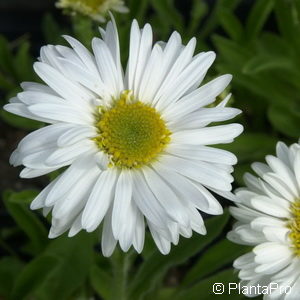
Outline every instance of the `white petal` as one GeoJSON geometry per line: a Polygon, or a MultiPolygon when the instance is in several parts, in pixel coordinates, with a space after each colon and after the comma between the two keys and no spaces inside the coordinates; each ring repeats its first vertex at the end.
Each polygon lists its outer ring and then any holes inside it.
{"type": "Polygon", "coordinates": [[[132,23],[131,27],[130,36],[130,45],[128,62],[126,72],[126,84],[128,89],[133,89],[134,85],[135,74],[137,66],[138,56],[140,45],[141,35],[140,30],[138,24],[136,20],[135,19],[132,23]]]}
{"type": "Polygon", "coordinates": [[[159,99],[156,106],[160,110],[164,110],[167,106],[169,104],[174,102],[184,95],[192,86],[196,83],[200,84],[201,81],[205,75],[208,69],[214,61],[215,57],[215,52],[208,52],[206,53],[201,53],[194,57],[192,61],[170,85],[170,86],[164,89],[162,95],[159,99]]]}
{"type": "Polygon", "coordinates": [[[145,179],[141,171],[138,170],[132,173],[134,177],[134,189],[133,191],[136,204],[140,210],[145,216],[149,220],[157,227],[162,228],[166,227],[166,222],[169,218],[166,213],[163,209],[161,205],[154,196],[145,181],[145,179]]]}
{"type": "Polygon", "coordinates": [[[47,64],[39,62],[34,63],[34,70],[40,77],[44,81],[54,90],[60,95],[64,98],[68,99],[69,101],[73,101],[78,103],[78,105],[87,105],[87,101],[91,99],[92,95],[88,93],[86,89],[77,85],[68,79],[55,69],[47,64]]]}
{"type": "Polygon", "coordinates": [[[132,208],[130,207],[132,196],[132,179],[131,172],[126,170],[122,170],[118,178],[116,185],[114,200],[113,204],[112,219],[112,228],[115,239],[119,239],[122,232],[124,228],[126,228],[127,221],[129,210],[132,208]]]}
{"type": "Polygon", "coordinates": [[[111,223],[112,223],[112,208],[110,208],[107,213],[104,219],[103,229],[102,234],[102,238],[101,242],[102,252],[105,257],[109,257],[113,252],[117,243],[117,240],[115,240],[113,235],[111,223]]]}
{"type": "Polygon", "coordinates": [[[289,209],[289,204],[288,202],[284,203],[275,203],[272,198],[271,200],[269,197],[262,196],[258,196],[251,199],[251,203],[254,208],[266,214],[281,218],[287,218],[290,216],[289,209]]]}
{"type": "Polygon", "coordinates": [[[133,243],[134,248],[135,248],[138,253],[141,253],[143,249],[145,237],[145,230],[144,217],[140,211],[138,209],[137,214],[136,225],[133,243]]]}
{"type": "Polygon", "coordinates": [[[232,79],[232,75],[222,75],[197,89],[189,94],[180,99],[178,102],[174,103],[172,107],[168,107],[168,109],[164,111],[162,115],[166,120],[170,120],[180,118],[200,108],[213,102],[218,95],[224,90],[232,79]]]}
{"type": "Polygon", "coordinates": [[[92,141],[90,140],[83,140],[67,147],[61,148],[58,149],[51,154],[45,161],[46,164],[51,167],[56,165],[59,164],[63,164],[67,162],[72,162],[78,158],[83,155],[85,155],[90,152],[96,152],[96,147],[92,141]]]}
{"type": "Polygon", "coordinates": [[[136,65],[136,68],[134,74],[133,91],[135,96],[138,96],[139,87],[143,78],[144,74],[144,71],[151,52],[152,44],[152,30],[150,25],[146,24],[142,30],[141,35],[139,49],[136,65]]]}
{"type": "Polygon", "coordinates": [[[63,37],[65,38],[72,47],[86,67],[94,74],[96,75],[99,74],[97,69],[94,57],[91,54],[79,41],[69,36],[65,35],[63,37]]]}
{"type": "Polygon", "coordinates": [[[198,162],[196,163],[189,160],[184,159],[173,156],[167,155],[163,155],[160,157],[160,161],[166,168],[171,169],[178,173],[194,180],[200,183],[210,187],[216,188],[220,190],[229,191],[231,190],[231,185],[232,179],[231,175],[224,171],[214,169],[210,164],[203,162],[198,162]]]}
{"type": "Polygon", "coordinates": [[[27,118],[34,120],[43,122],[48,123],[53,123],[53,120],[46,117],[44,117],[38,116],[29,111],[27,106],[22,103],[11,103],[4,105],[3,109],[13,114],[27,118]]]}
{"type": "Polygon", "coordinates": [[[92,45],[100,75],[103,81],[103,82],[111,96],[117,98],[123,89],[123,82],[120,82],[117,72],[116,66],[110,51],[106,44],[100,39],[94,38],[92,41],[92,45]]]}
{"type": "Polygon", "coordinates": [[[90,126],[73,126],[75,127],[71,128],[61,135],[57,140],[57,144],[59,147],[63,147],[75,144],[80,141],[85,139],[89,139],[96,136],[98,134],[97,133],[94,127],[90,126]]]}
{"type": "Polygon", "coordinates": [[[204,145],[218,144],[223,143],[228,143],[232,142],[234,138],[235,138],[241,134],[243,130],[243,126],[239,124],[233,124],[215,126],[211,127],[199,128],[201,129],[187,130],[179,131],[172,134],[172,142],[176,144],[204,145]]]}
{"type": "Polygon", "coordinates": [[[178,144],[171,144],[164,150],[168,153],[185,158],[189,158],[208,162],[219,163],[233,165],[237,163],[237,159],[235,155],[225,150],[205,146],[201,146],[178,144]]]}
{"type": "Polygon", "coordinates": [[[73,185],[71,189],[61,198],[57,199],[55,203],[53,208],[52,213],[53,218],[58,219],[65,220],[66,222],[69,220],[73,222],[75,218],[82,210],[86,203],[90,190],[95,182],[99,172],[98,168],[94,166],[95,167],[85,170],[85,171],[79,181],[76,182],[76,185],[73,185]]]}
{"type": "Polygon", "coordinates": [[[175,221],[186,226],[189,226],[189,219],[184,207],[176,195],[172,190],[155,171],[148,167],[143,167],[142,170],[146,180],[151,190],[161,205],[166,211],[167,214],[175,221]]]}
{"type": "Polygon", "coordinates": [[[93,188],[83,212],[82,219],[82,224],[83,228],[90,232],[94,230],[101,222],[107,211],[110,205],[113,198],[115,183],[117,176],[117,172],[114,170],[106,170],[101,173],[93,188]]]}
{"type": "Polygon", "coordinates": [[[35,104],[28,107],[29,111],[40,118],[46,118],[54,122],[66,122],[78,124],[88,125],[92,125],[94,121],[93,115],[79,110],[78,108],[72,107],[66,104],[43,103],[44,104],[35,104]]]}
{"type": "Polygon", "coordinates": [[[167,255],[170,251],[171,246],[169,241],[159,234],[154,228],[151,224],[152,223],[148,223],[150,231],[155,242],[158,248],[162,254],[167,255]]]}
{"type": "Polygon", "coordinates": [[[233,118],[241,113],[241,110],[233,108],[220,108],[217,107],[213,108],[202,108],[185,116],[182,118],[173,120],[169,126],[171,131],[176,130],[183,130],[194,129],[204,127],[213,122],[225,121],[233,118]]]}
{"type": "Polygon", "coordinates": [[[268,164],[278,177],[282,179],[285,183],[291,190],[295,195],[299,194],[299,191],[297,182],[295,178],[294,174],[290,168],[279,159],[277,157],[270,155],[266,155],[266,160],[268,164]]]}
{"type": "MultiPolygon", "coordinates": [[[[196,46],[196,39],[192,38],[187,45],[188,46],[183,47],[181,52],[171,66],[168,63],[168,67],[170,67],[170,70],[165,74],[165,78],[154,98],[154,103],[161,101],[161,97],[163,97],[164,93],[169,90],[172,89],[174,83],[184,70],[191,63],[193,54],[196,46]]],[[[169,100],[167,103],[162,104],[159,106],[160,108],[164,107],[168,104],[169,100]]],[[[175,44],[177,40],[177,45],[182,42],[178,39],[176,39],[175,44]]],[[[165,53],[164,58],[164,59],[168,60],[170,59],[166,57],[165,53]]],[[[173,97],[173,101],[177,100],[173,97]]],[[[174,50],[176,51],[176,45],[174,50]]]]}
{"type": "Polygon", "coordinates": [[[193,184],[190,180],[183,176],[175,172],[170,171],[162,166],[159,162],[153,163],[153,168],[167,181],[169,185],[173,187],[178,195],[179,195],[179,199],[193,203],[197,208],[201,210],[204,209],[208,209],[209,205],[207,198],[202,195],[197,186],[193,184]]]}

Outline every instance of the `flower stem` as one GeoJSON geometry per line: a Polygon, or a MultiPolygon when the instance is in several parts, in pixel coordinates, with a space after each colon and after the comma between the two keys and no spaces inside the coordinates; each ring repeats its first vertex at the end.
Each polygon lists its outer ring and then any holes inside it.
{"type": "Polygon", "coordinates": [[[113,271],[113,283],[111,296],[111,300],[127,300],[127,291],[126,287],[127,287],[128,272],[129,272],[132,260],[132,252],[127,253],[123,253],[120,249],[116,249],[112,257],[111,256],[111,260],[113,271]]]}

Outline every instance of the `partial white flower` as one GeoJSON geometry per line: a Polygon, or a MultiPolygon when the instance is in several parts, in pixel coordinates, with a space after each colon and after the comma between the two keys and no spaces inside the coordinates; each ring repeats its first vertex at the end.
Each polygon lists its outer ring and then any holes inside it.
{"type": "Polygon", "coordinates": [[[103,22],[105,21],[105,17],[109,11],[115,11],[121,13],[126,13],[130,10],[124,5],[124,0],[58,0],[56,3],[56,7],[64,10],[68,12],[72,15],[81,14],[87,16],[96,21],[103,22]]]}
{"type": "Polygon", "coordinates": [[[288,147],[280,141],[276,148],[276,156],[268,155],[266,159],[267,164],[255,162],[252,166],[253,170],[257,173],[258,177],[246,173],[244,179],[247,187],[238,189],[236,195],[239,202],[236,207],[230,207],[231,214],[238,220],[232,231],[228,233],[228,238],[235,243],[255,246],[252,251],[238,258],[234,263],[234,267],[240,270],[238,277],[242,280],[241,284],[245,287],[244,291],[248,291],[248,297],[256,296],[259,289],[254,289],[258,284],[269,287],[265,291],[264,299],[275,299],[294,300],[299,299],[300,291],[300,144],[294,144],[288,147]]]}
{"type": "Polygon", "coordinates": [[[52,124],[36,131],[24,138],[11,156],[11,163],[16,166],[25,165],[20,177],[30,178],[42,175],[69,165],[63,173],[46,187],[32,203],[31,209],[44,208],[45,215],[52,210],[52,225],[49,236],[53,238],[69,230],[69,237],[84,229],[89,232],[96,229],[103,220],[102,248],[105,256],[111,255],[118,241],[125,252],[132,246],[140,253],[143,248],[146,223],[160,251],[165,255],[169,252],[171,243],[178,244],[179,235],[190,237],[193,230],[201,234],[206,234],[204,223],[198,210],[211,214],[222,214],[222,207],[208,189],[231,198],[232,167],[237,161],[234,154],[210,146],[214,144],[229,143],[244,130],[240,124],[231,124],[207,127],[211,122],[228,120],[239,114],[240,110],[225,106],[230,96],[226,97],[216,108],[205,108],[224,90],[231,80],[231,75],[223,75],[198,88],[215,58],[214,52],[203,52],[194,56],[196,41],[194,37],[185,47],[178,32],[174,32],[167,43],[159,42],[152,45],[152,29],[148,23],[142,30],[133,20],[130,37],[130,52],[125,77],[121,66],[118,36],[114,21],[108,23],[106,30],[101,29],[102,39],[94,38],[92,42],[93,54],[71,36],[64,37],[72,47],[47,45],[41,49],[40,61],[34,64],[35,71],[46,84],[22,83],[23,90],[5,106],[6,110],[15,114],[52,124]]]}

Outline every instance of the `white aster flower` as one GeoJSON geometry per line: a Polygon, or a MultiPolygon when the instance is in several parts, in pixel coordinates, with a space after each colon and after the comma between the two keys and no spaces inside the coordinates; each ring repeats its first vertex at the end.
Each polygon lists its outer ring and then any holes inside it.
{"type": "Polygon", "coordinates": [[[222,214],[222,207],[208,189],[217,193],[230,196],[233,165],[237,161],[234,155],[226,151],[210,147],[214,144],[229,143],[242,132],[242,125],[233,124],[205,127],[211,122],[229,120],[241,112],[237,109],[224,107],[229,96],[216,107],[207,108],[231,81],[231,75],[224,75],[198,88],[215,57],[214,52],[203,52],[193,57],[196,41],[194,37],[185,47],[178,32],[174,32],[167,43],[159,42],[152,45],[152,31],[149,23],[141,30],[133,20],[130,37],[130,53],[125,77],[122,70],[117,29],[113,21],[108,23],[106,30],[101,29],[102,39],[94,38],[92,42],[93,55],[78,41],[68,36],[64,37],[72,47],[47,45],[41,49],[40,61],[34,64],[35,71],[46,84],[22,83],[23,90],[5,106],[6,110],[15,114],[52,124],[30,134],[22,140],[11,157],[11,163],[16,166],[23,164],[24,168],[20,175],[24,178],[33,178],[69,165],[66,170],[45,188],[32,203],[31,209],[44,208],[45,215],[52,210],[52,225],[49,236],[53,238],[68,230],[71,237],[83,229],[90,232],[96,229],[103,220],[102,248],[104,255],[110,255],[118,242],[125,252],[132,244],[139,253],[143,247],[146,223],[160,251],[166,255],[170,250],[170,243],[178,244],[179,234],[190,238],[192,230],[205,235],[205,227],[198,209],[211,214],[222,214]]]}
{"type": "Polygon", "coordinates": [[[126,13],[130,10],[124,5],[124,0],[58,0],[56,3],[56,7],[64,10],[68,12],[72,15],[76,15],[78,13],[87,16],[96,21],[104,22],[106,14],[110,11],[115,11],[121,13],[126,13]]]}
{"type": "Polygon", "coordinates": [[[252,165],[253,170],[258,174],[258,178],[250,174],[245,174],[244,180],[248,187],[237,190],[236,195],[239,202],[236,207],[231,207],[230,211],[238,221],[232,231],[228,233],[228,238],[237,243],[255,246],[252,251],[238,258],[234,263],[234,267],[240,270],[239,277],[242,281],[242,285],[246,287],[245,291],[249,291],[248,296],[256,296],[259,289],[254,289],[258,284],[269,287],[265,291],[264,299],[277,299],[294,300],[299,299],[300,291],[300,144],[293,144],[288,148],[284,143],[278,142],[276,150],[277,156],[267,155],[266,160],[267,164],[257,162],[252,165]]]}

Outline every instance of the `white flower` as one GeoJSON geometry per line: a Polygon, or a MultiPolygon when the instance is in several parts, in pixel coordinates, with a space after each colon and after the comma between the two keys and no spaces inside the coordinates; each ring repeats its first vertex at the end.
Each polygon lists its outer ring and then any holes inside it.
{"type": "Polygon", "coordinates": [[[126,13],[130,10],[124,5],[124,0],[58,0],[56,3],[57,8],[63,9],[68,12],[72,15],[76,15],[78,13],[87,16],[96,21],[103,22],[105,21],[105,16],[110,10],[115,11],[121,13],[126,13]]]}
{"type": "Polygon", "coordinates": [[[231,207],[231,213],[238,221],[232,231],[228,233],[228,238],[236,243],[256,246],[252,251],[238,258],[234,263],[234,267],[240,270],[239,277],[246,288],[249,292],[248,296],[253,296],[257,294],[254,287],[258,284],[269,287],[268,291],[269,295],[265,294],[264,299],[299,299],[300,291],[300,144],[294,144],[289,147],[279,141],[276,150],[277,156],[268,155],[266,158],[267,164],[261,163],[253,163],[252,168],[258,174],[259,178],[247,173],[244,178],[247,187],[237,190],[236,195],[239,202],[236,207],[231,207]]]}
{"type": "Polygon", "coordinates": [[[118,242],[125,252],[132,244],[138,252],[142,251],[144,241],[145,225],[147,224],[160,251],[166,255],[170,250],[170,243],[178,244],[179,235],[190,237],[193,230],[201,234],[206,233],[204,224],[198,209],[211,214],[222,214],[222,207],[208,190],[230,197],[233,165],[237,161],[234,155],[226,151],[210,147],[214,144],[229,143],[242,132],[242,125],[233,124],[205,127],[211,122],[229,120],[241,112],[237,109],[224,107],[230,95],[215,108],[207,108],[231,81],[231,75],[221,76],[197,89],[215,58],[214,52],[203,52],[193,57],[196,41],[194,37],[186,46],[182,45],[181,36],[174,32],[167,43],[159,42],[152,45],[152,30],[148,23],[141,31],[136,21],[132,23],[130,38],[130,53],[125,77],[122,71],[117,31],[114,21],[107,24],[106,31],[101,29],[102,39],[94,38],[92,42],[93,55],[76,40],[68,36],[64,37],[72,47],[47,45],[41,49],[40,61],[34,64],[35,71],[47,85],[34,83],[22,83],[23,90],[5,108],[8,112],[52,124],[30,134],[22,140],[11,157],[11,163],[16,166],[23,164],[24,168],[20,176],[26,178],[36,177],[70,165],[63,173],[46,187],[32,203],[31,209],[44,208],[45,215],[52,210],[52,225],[49,236],[53,238],[69,230],[69,236],[73,236],[82,229],[93,232],[103,221],[102,247],[104,255],[110,255],[118,242]]]}

